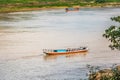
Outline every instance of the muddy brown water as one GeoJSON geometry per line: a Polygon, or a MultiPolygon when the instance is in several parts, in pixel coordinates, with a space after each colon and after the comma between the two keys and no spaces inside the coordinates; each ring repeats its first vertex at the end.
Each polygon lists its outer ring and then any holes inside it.
{"type": "Polygon", "coordinates": [[[94,65],[100,65],[109,66],[115,63],[120,63],[120,52],[116,50],[112,51],[108,46],[110,44],[106,39],[102,37],[104,30],[113,24],[118,25],[117,23],[111,21],[109,17],[120,15],[120,8],[93,8],[95,9],[88,8],[84,8],[77,12],[70,12],[66,13],[64,9],[54,10],[31,11],[25,12],[16,12],[12,13],[0,14],[0,80],[77,80],[86,78],[86,73],[87,71],[86,66],[87,64],[94,65]],[[53,49],[74,48],[78,47],[80,46],[87,46],[90,50],[86,53],[75,54],[65,55],[57,55],[51,56],[45,55],[42,51],[42,49],[53,49]]]}

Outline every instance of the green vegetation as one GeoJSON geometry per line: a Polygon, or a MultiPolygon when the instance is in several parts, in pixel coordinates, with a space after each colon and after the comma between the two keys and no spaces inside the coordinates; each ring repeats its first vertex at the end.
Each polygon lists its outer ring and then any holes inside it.
{"type": "MultiPolygon", "coordinates": [[[[109,27],[111,28],[106,29],[104,34],[102,35],[109,40],[110,42],[111,40],[111,44],[108,46],[112,49],[116,49],[120,50],[120,25],[119,23],[119,26],[115,26],[113,25],[109,27]]],[[[120,16],[116,17],[111,18],[111,20],[116,22],[120,23],[120,17],[120,16]]]]}
{"type": "Polygon", "coordinates": [[[88,65],[87,67],[89,70],[89,80],[120,80],[120,66],[113,65],[110,69],[104,69],[100,70],[100,67],[96,66],[98,67],[94,66],[92,66],[88,65]]]}
{"type": "Polygon", "coordinates": [[[120,2],[120,0],[95,0],[96,3],[100,3],[111,2],[120,2]]]}
{"type": "Polygon", "coordinates": [[[80,6],[86,7],[86,6],[90,7],[97,6],[102,6],[109,5],[113,6],[117,5],[115,4],[120,5],[120,0],[0,0],[0,12],[5,12],[16,11],[23,10],[27,10],[31,9],[32,11],[32,8],[46,8],[59,7],[63,7],[61,6],[67,7],[77,6],[75,5],[80,6]],[[111,2],[114,3],[112,2],[116,2],[118,3],[111,4],[111,2]],[[109,4],[106,4],[107,3],[109,4]]]}
{"type": "MultiPolygon", "coordinates": [[[[104,69],[100,70],[100,67],[93,66],[87,65],[87,67],[89,70],[89,80],[120,80],[120,66],[113,65],[110,69],[104,69]]],[[[104,34],[102,35],[109,40],[110,42],[111,40],[111,44],[108,46],[112,49],[116,49],[120,50],[120,16],[116,16],[118,17],[112,17],[111,20],[119,23],[118,26],[114,26],[114,25],[111,26],[107,29],[106,29],[104,34]]]]}
{"type": "Polygon", "coordinates": [[[96,3],[103,3],[107,2],[107,0],[95,0],[96,3]]]}
{"type": "MultiPolygon", "coordinates": [[[[115,65],[117,64],[113,65],[110,69],[99,69],[101,68],[97,66],[93,66],[87,65],[88,70],[89,68],[89,74],[88,72],[89,76],[89,80],[120,80],[120,65],[118,66],[115,65]]],[[[113,26],[115,25],[110,26],[108,29],[106,29],[104,34],[102,35],[109,40],[110,42],[111,40],[111,44],[108,46],[112,49],[116,49],[120,50],[120,16],[116,16],[118,17],[112,17],[111,20],[119,23],[118,26],[113,26]]]]}
{"type": "MultiPolygon", "coordinates": [[[[103,68],[99,66],[95,66],[87,65],[88,72],[87,75],[88,77],[85,79],[84,80],[120,80],[120,65],[114,64],[113,63],[112,67],[107,68],[105,69],[101,69],[103,68]]],[[[80,79],[82,80],[84,79],[80,79]]]]}

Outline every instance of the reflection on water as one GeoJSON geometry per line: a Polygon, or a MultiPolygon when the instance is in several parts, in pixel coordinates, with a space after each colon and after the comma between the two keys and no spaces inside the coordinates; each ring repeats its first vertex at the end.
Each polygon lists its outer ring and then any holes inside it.
{"type": "Polygon", "coordinates": [[[45,55],[44,58],[46,60],[54,60],[58,59],[62,57],[69,58],[80,56],[81,57],[85,57],[87,54],[87,52],[82,52],[84,53],[80,53],[68,54],[56,55],[45,55]]]}
{"type": "Polygon", "coordinates": [[[96,8],[92,9],[88,8],[86,9],[81,9],[80,11],[76,12],[71,12],[67,13],[63,10],[65,9],[56,10],[52,10],[46,11],[47,10],[40,11],[18,12],[12,13],[0,14],[0,79],[3,80],[66,80],[78,80],[81,78],[86,78],[86,66],[87,64],[96,65],[104,65],[108,67],[110,65],[114,63],[120,63],[120,56],[119,51],[113,51],[108,47],[109,43],[106,39],[102,37],[103,31],[115,22],[110,21],[110,17],[119,15],[120,13],[120,8],[96,8]],[[73,48],[78,47],[80,46],[88,46],[89,50],[87,53],[74,54],[64,55],[47,55],[43,54],[42,49],[54,49],[73,48]]]}

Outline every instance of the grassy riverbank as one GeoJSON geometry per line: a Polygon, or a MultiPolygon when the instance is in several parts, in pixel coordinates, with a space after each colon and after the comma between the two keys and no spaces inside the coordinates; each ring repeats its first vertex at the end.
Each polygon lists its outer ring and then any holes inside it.
{"type": "Polygon", "coordinates": [[[76,6],[76,5],[82,7],[119,7],[120,5],[120,0],[0,0],[0,12],[8,12],[21,11],[36,10],[46,9],[53,8],[61,8],[76,6]]]}

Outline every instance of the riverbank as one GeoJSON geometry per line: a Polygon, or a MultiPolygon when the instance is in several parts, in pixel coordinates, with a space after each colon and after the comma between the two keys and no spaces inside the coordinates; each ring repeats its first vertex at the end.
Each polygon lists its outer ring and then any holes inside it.
{"type": "Polygon", "coordinates": [[[92,72],[89,76],[89,80],[120,80],[120,65],[107,69],[100,70],[96,72],[92,72]]]}
{"type": "Polygon", "coordinates": [[[1,5],[0,12],[1,13],[3,13],[15,12],[28,11],[39,10],[43,10],[58,9],[63,9],[68,7],[72,7],[79,6],[81,8],[94,8],[109,7],[120,7],[120,2],[116,3],[118,2],[114,2],[110,3],[80,3],[80,5],[74,5],[76,4],[68,5],[67,4],[65,5],[60,4],[62,5],[54,5],[56,4],[48,5],[42,5],[42,6],[38,4],[34,5],[36,4],[32,5],[34,4],[29,5],[31,4],[27,5],[27,4],[23,6],[23,4],[13,4],[1,5]]]}

